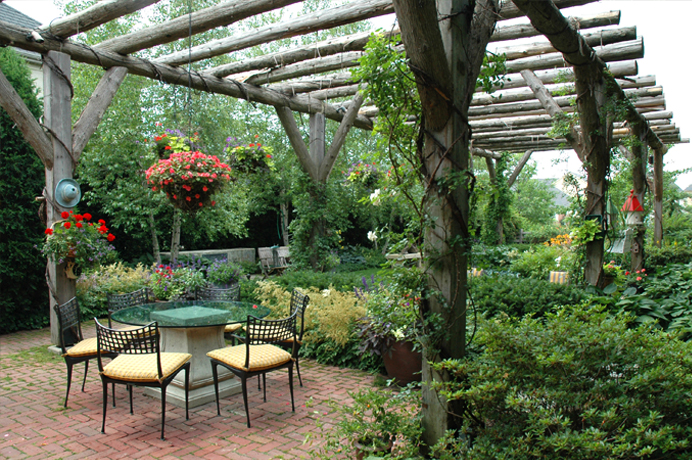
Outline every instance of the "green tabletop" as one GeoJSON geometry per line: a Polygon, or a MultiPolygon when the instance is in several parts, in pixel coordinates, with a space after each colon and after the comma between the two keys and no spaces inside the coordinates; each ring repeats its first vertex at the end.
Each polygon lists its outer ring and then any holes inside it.
{"type": "Polygon", "coordinates": [[[270,312],[269,308],[247,302],[231,301],[219,301],[200,300],[196,301],[178,301],[149,303],[122,309],[112,314],[112,319],[118,322],[131,325],[146,325],[155,320],[160,328],[172,328],[218,326],[227,324],[247,321],[249,315],[259,318],[267,316],[270,312]]]}

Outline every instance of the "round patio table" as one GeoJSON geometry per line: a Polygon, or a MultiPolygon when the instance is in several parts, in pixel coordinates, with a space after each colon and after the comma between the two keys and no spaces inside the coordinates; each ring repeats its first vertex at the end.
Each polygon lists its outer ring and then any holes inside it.
{"type": "MultiPolygon", "coordinates": [[[[248,302],[228,301],[198,300],[194,301],[176,301],[149,303],[122,309],[112,314],[112,320],[129,325],[143,326],[156,320],[161,334],[161,350],[168,352],[183,352],[192,354],[190,373],[189,406],[196,407],[215,400],[212,371],[210,361],[206,353],[214,349],[225,347],[224,331],[226,324],[246,322],[249,315],[262,318],[270,313],[269,308],[248,302]]],[[[225,398],[241,391],[240,384],[228,370],[219,374],[219,398],[225,398]]],[[[167,398],[173,405],[185,407],[184,376],[181,372],[168,388],[167,398]]],[[[160,390],[153,388],[146,388],[145,394],[160,397],[160,390]]]]}

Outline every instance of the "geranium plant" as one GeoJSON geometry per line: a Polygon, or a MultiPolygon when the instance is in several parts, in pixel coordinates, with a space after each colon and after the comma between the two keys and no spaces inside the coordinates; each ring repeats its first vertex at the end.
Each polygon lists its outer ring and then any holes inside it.
{"type": "Polygon", "coordinates": [[[187,297],[187,295],[195,292],[205,285],[205,281],[203,273],[190,267],[182,266],[175,267],[168,265],[159,264],[154,266],[150,281],[150,287],[158,300],[175,300],[187,297]]]}
{"type": "Polygon", "coordinates": [[[42,254],[52,259],[57,263],[61,264],[69,260],[84,268],[103,262],[110,261],[115,257],[114,248],[110,243],[116,239],[106,226],[104,220],[98,220],[97,223],[91,222],[92,216],[88,213],[76,214],[72,211],[63,211],[61,215],[62,220],[55,222],[52,227],[45,230],[46,239],[41,249],[42,254]]]}
{"type": "MultiPolygon", "coordinates": [[[[226,139],[226,151],[231,158],[234,169],[240,172],[247,173],[253,173],[263,171],[274,170],[273,151],[271,147],[263,145],[259,142],[244,144],[239,143],[237,138],[230,137],[226,139]]],[[[260,135],[255,135],[256,140],[260,135]]]]}
{"type": "Polygon", "coordinates": [[[231,168],[213,155],[207,155],[198,151],[192,152],[173,152],[168,159],[161,159],[146,171],[146,178],[153,191],[159,191],[164,192],[174,206],[184,211],[195,212],[206,206],[214,206],[216,202],[211,200],[212,195],[222,189],[225,184],[229,181],[231,168]]]}

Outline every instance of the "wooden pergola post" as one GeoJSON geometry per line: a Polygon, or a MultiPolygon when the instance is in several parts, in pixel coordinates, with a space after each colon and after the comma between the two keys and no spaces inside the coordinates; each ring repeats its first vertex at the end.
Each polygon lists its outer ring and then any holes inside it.
{"type": "MultiPolygon", "coordinates": [[[[44,57],[44,112],[45,126],[51,136],[54,155],[53,169],[46,169],[46,187],[44,193],[46,200],[47,223],[49,227],[61,218],[60,214],[68,209],[60,207],[54,199],[55,187],[60,180],[67,178],[72,178],[76,162],[72,157],[71,105],[72,95],[72,87],[70,82],[71,72],[71,60],[69,55],[54,51],[49,51],[44,57]]],[[[66,277],[64,269],[64,264],[58,265],[49,259],[47,267],[47,282],[49,287],[50,309],[51,339],[53,344],[59,344],[59,329],[56,315],[54,311],[54,305],[63,303],[75,296],[76,292],[75,281],[66,277]]]]}

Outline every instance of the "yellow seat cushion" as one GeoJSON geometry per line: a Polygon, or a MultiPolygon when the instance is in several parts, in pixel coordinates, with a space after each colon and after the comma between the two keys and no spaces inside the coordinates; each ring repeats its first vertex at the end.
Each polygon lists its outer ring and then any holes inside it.
{"type": "Polygon", "coordinates": [[[73,346],[67,350],[64,356],[68,356],[73,358],[93,355],[96,356],[97,354],[97,338],[88,338],[90,339],[85,339],[77,343],[73,346]]]}
{"type": "Polygon", "coordinates": [[[159,379],[157,365],[157,356],[155,353],[147,354],[121,354],[103,368],[103,375],[114,379],[125,380],[135,382],[159,382],[172,374],[191,359],[192,354],[184,353],[165,352],[160,354],[161,358],[161,365],[163,374],[161,380],[159,379]]]}
{"type": "Polygon", "coordinates": [[[250,345],[250,360],[248,369],[245,367],[246,351],[246,345],[241,345],[213,350],[207,353],[209,357],[224,363],[232,367],[246,371],[246,372],[259,371],[272,368],[288,362],[292,360],[291,354],[280,348],[273,345],[266,344],[262,345],[250,345]]]}
{"type": "Polygon", "coordinates": [[[241,323],[232,323],[234,324],[229,324],[225,326],[225,328],[224,332],[227,333],[231,333],[235,332],[243,327],[243,324],[241,323]]]}

